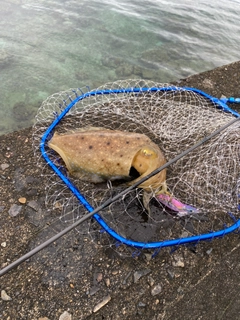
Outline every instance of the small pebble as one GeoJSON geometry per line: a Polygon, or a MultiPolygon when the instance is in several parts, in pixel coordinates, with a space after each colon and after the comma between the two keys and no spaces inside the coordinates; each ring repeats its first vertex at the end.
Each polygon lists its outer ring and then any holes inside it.
{"type": "Polygon", "coordinates": [[[213,249],[211,248],[205,252],[208,253],[206,254],[210,255],[213,249]]]}
{"type": "Polygon", "coordinates": [[[152,254],[146,253],[145,252],[145,256],[147,261],[151,261],[152,259],[152,254]]]}
{"type": "Polygon", "coordinates": [[[5,301],[11,301],[12,299],[6,292],[5,290],[1,290],[1,299],[5,301]]]}
{"type": "Polygon", "coordinates": [[[42,317],[37,320],[50,320],[50,319],[46,317],[42,317]]]}
{"type": "Polygon", "coordinates": [[[120,272],[118,270],[114,270],[113,272],[112,270],[112,275],[116,275],[120,272]]]}
{"type": "Polygon", "coordinates": [[[129,272],[128,273],[124,279],[123,278],[122,284],[125,285],[126,285],[129,278],[131,274],[131,271],[129,272]]]}
{"type": "Polygon", "coordinates": [[[178,293],[182,293],[183,292],[183,288],[180,286],[177,290],[178,293]]]}
{"type": "Polygon", "coordinates": [[[187,231],[183,231],[181,235],[182,238],[185,238],[189,236],[189,233],[187,231]]]}
{"type": "Polygon", "coordinates": [[[141,277],[146,275],[150,273],[152,271],[149,269],[145,269],[143,270],[139,270],[134,273],[134,283],[136,283],[141,277]]]}
{"type": "Polygon", "coordinates": [[[21,211],[22,210],[22,206],[16,205],[18,204],[13,204],[10,208],[8,212],[10,216],[14,217],[18,215],[21,211]]]}
{"type": "Polygon", "coordinates": [[[172,279],[176,276],[175,275],[174,271],[173,271],[169,269],[167,269],[167,272],[171,279],[172,279]]]}
{"type": "Polygon", "coordinates": [[[148,282],[150,286],[153,286],[155,281],[154,280],[151,276],[148,276],[148,282]]]}
{"type": "Polygon", "coordinates": [[[156,285],[151,291],[151,295],[154,296],[158,294],[162,291],[162,288],[160,284],[156,285]]]}
{"type": "Polygon", "coordinates": [[[101,273],[97,273],[96,278],[97,282],[101,282],[103,278],[103,274],[101,273]]]}
{"type": "Polygon", "coordinates": [[[9,167],[9,164],[5,163],[3,163],[2,165],[1,163],[1,168],[3,171],[9,167]]]}
{"type": "Polygon", "coordinates": [[[147,305],[145,303],[141,302],[139,302],[138,305],[140,307],[145,307],[147,305]]]}
{"type": "Polygon", "coordinates": [[[172,265],[175,267],[179,267],[183,268],[185,265],[183,259],[184,258],[179,255],[176,255],[174,258],[175,261],[172,262],[172,265]]]}
{"type": "Polygon", "coordinates": [[[179,267],[184,268],[185,265],[183,261],[181,260],[179,260],[174,262],[171,264],[175,267],[179,267]]]}
{"type": "Polygon", "coordinates": [[[26,203],[27,199],[25,197],[21,197],[18,199],[19,203],[24,204],[26,203]]]}
{"type": "Polygon", "coordinates": [[[110,285],[110,279],[108,278],[106,278],[105,281],[106,286],[109,287],[110,285]]]}
{"type": "Polygon", "coordinates": [[[202,85],[207,88],[213,88],[214,87],[214,83],[209,79],[205,78],[202,82],[202,85]]]}
{"type": "Polygon", "coordinates": [[[63,314],[60,315],[59,320],[72,320],[72,315],[66,311],[64,311],[63,314]]]}
{"type": "Polygon", "coordinates": [[[54,209],[62,209],[62,204],[59,202],[55,202],[54,205],[54,209]]]}
{"type": "Polygon", "coordinates": [[[4,249],[5,248],[7,244],[6,242],[2,242],[1,245],[4,249]]]}
{"type": "Polygon", "coordinates": [[[94,313],[98,311],[99,310],[108,303],[111,299],[110,295],[107,296],[99,303],[94,307],[93,311],[94,313]]]}

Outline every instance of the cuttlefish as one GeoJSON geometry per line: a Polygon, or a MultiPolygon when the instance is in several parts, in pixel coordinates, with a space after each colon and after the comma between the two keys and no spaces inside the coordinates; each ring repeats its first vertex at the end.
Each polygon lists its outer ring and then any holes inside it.
{"type": "MultiPolygon", "coordinates": [[[[158,146],[149,137],[144,134],[109,129],[98,127],[85,127],[74,131],[70,131],[63,134],[59,134],[55,132],[48,144],[49,147],[57,152],[63,160],[69,173],[69,175],[89,182],[98,183],[109,180],[111,181],[119,179],[126,180],[130,186],[153,171],[167,163],[164,155],[158,146]],[[133,171],[135,176],[131,176],[133,171]]],[[[166,176],[166,168],[139,185],[144,191],[143,198],[143,204],[150,214],[149,202],[153,193],[155,197],[159,196],[159,201],[171,209],[176,211],[194,209],[193,207],[183,204],[179,200],[172,198],[167,191],[166,176]]]]}

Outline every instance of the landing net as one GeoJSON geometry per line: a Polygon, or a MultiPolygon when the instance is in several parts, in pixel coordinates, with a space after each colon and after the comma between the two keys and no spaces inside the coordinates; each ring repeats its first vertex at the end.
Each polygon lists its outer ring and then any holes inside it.
{"type": "MultiPolygon", "coordinates": [[[[86,214],[86,208],[90,211],[126,188],[126,183],[110,182],[95,184],[71,177],[59,155],[46,145],[55,131],[61,134],[88,126],[132,132],[143,133],[158,145],[168,161],[226,124],[239,115],[223,102],[195,89],[183,88],[141,80],[124,80],[107,84],[95,90],[81,89],[72,89],[52,95],[44,101],[38,112],[34,126],[33,141],[36,157],[44,175],[48,177],[46,188],[46,202],[49,209],[59,214],[59,219],[67,224],[71,224],[86,214]],[[78,190],[83,198],[82,203],[69,188],[69,184],[60,177],[46,164],[39,150],[39,144],[43,136],[47,137],[43,148],[49,163],[56,167],[72,186],[78,190]]],[[[153,190],[150,204],[151,214],[143,207],[143,190],[138,188],[128,193],[94,216],[95,218],[86,221],[77,228],[78,232],[104,246],[111,246],[120,252],[126,250],[119,244],[126,243],[130,246],[141,248],[154,248],[214,238],[234,230],[238,227],[240,183],[240,142],[239,133],[240,126],[238,121],[167,168],[167,184],[169,193],[181,201],[198,209],[197,213],[183,215],[179,215],[157,200],[153,190]]]]}

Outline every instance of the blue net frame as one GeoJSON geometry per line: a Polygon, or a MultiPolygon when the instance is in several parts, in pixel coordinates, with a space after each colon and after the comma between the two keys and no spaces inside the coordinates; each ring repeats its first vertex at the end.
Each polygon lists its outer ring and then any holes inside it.
{"type": "MultiPolygon", "coordinates": [[[[66,114],[81,100],[97,95],[124,94],[129,94],[133,93],[136,94],[146,92],[155,92],[159,91],[163,92],[178,91],[185,90],[194,92],[213,102],[217,107],[225,112],[230,113],[235,117],[240,117],[240,114],[228,107],[227,103],[239,103],[240,99],[236,98],[228,98],[218,99],[198,89],[185,87],[167,86],[169,87],[147,87],[139,88],[135,87],[118,89],[104,90],[89,91],[85,93],[79,89],[82,94],[78,95],[76,91],[72,92],[77,96],[74,100],[69,96],[70,103],[68,104],[64,101],[63,101],[66,106],[60,114],[55,114],[55,119],[42,136],[40,144],[40,150],[43,157],[47,163],[66,185],[86,209],[88,212],[92,212],[94,209],[80,192],[74,185],[49,158],[45,149],[47,143],[51,137],[54,129],[61,121],[66,114]]],[[[100,214],[97,213],[92,216],[106,232],[118,242],[131,247],[147,249],[153,249],[171,246],[177,246],[189,243],[197,243],[204,240],[210,240],[218,237],[222,237],[232,232],[237,231],[240,227],[240,220],[233,219],[234,223],[230,226],[221,230],[183,238],[166,240],[164,241],[147,243],[134,241],[123,237],[109,227],[100,214]]]]}

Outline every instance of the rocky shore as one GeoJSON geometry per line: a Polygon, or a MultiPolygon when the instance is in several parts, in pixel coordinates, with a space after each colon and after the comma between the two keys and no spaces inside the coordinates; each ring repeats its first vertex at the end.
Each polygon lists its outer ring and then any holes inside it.
{"type": "MultiPolygon", "coordinates": [[[[152,259],[148,253],[136,258],[120,258],[113,251],[100,246],[89,239],[84,239],[75,231],[67,235],[2,277],[0,281],[0,319],[62,320],[79,319],[97,320],[108,319],[147,319],[151,320],[184,319],[238,319],[240,310],[238,285],[240,281],[240,268],[239,259],[240,249],[239,234],[235,233],[209,242],[203,242],[194,247],[183,246],[173,250],[169,248],[163,249],[152,259]]],[[[47,178],[42,176],[34,158],[31,139],[32,127],[23,130],[0,136],[0,268],[4,267],[56,232],[59,226],[54,224],[48,232],[45,226],[55,218],[45,207],[44,201],[46,192],[47,178]]],[[[216,97],[240,97],[240,61],[177,81],[177,85],[198,88],[216,97]]],[[[240,113],[240,106],[233,103],[232,108],[240,113]]]]}

